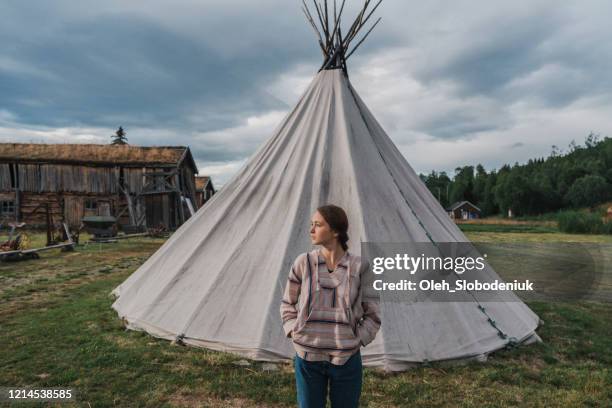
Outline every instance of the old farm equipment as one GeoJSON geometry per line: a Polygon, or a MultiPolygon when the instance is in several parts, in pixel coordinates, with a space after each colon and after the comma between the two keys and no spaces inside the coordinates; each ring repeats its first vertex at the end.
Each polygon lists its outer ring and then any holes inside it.
{"type": "Polygon", "coordinates": [[[74,249],[75,243],[66,223],[61,223],[57,229],[56,229],[51,216],[48,203],[44,203],[35,208],[32,212],[33,213],[42,209],[46,210],[46,223],[47,241],[45,247],[35,248],[30,248],[30,239],[26,232],[19,230],[25,226],[25,223],[9,223],[10,228],[8,240],[4,242],[0,243],[0,261],[16,261],[30,259],[38,259],[40,252],[53,249],[60,249],[63,251],[69,251],[74,249]]]}
{"type": "Polygon", "coordinates": [[[82,222],[87,232],[92,235],[91,241],[96,242],[108,242],[117,236],[117,218],[110,216],[87,216],[82,218],[82,222]]]}

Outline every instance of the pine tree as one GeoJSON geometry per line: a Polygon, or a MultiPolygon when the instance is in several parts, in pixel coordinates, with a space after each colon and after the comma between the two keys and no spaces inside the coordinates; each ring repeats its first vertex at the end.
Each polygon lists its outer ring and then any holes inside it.
{"type": "Polygon", "coordinates": [[[113,136],[111,136],[112,140],[111,144],[114,145],[124,145],[128,144],[127,142],[127,138],[126,133],[121,126],[120,126],[113,136]]]}

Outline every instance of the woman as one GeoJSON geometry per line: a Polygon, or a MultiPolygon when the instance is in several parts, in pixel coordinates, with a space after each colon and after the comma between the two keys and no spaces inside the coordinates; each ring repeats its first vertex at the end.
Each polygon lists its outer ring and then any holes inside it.
{"type": "Polygon", "coordinates": [[[328,389],[332,407],[358,407],[362,381],[362,365],[360,348],[373,340],[380,326],[379,306],[376,298],[365,298],[361,285],[363,275],[369,268],[369,263],[348,251],[348,217],[343,209],[333,205],[326,205],[317,209],[312,218],[310,233],[312,243],[321,248],[298,255],[289,273],[280,308],[285,334],[292,339],[296,354],[294,361],[298,403],[301,408],[325,407],[328,389]]]}

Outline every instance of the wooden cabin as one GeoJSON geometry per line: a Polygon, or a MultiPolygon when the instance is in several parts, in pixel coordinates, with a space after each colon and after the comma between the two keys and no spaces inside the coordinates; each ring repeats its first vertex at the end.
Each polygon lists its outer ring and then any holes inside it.
{"type": "Polygon", "coordinates": [[[210,177],[206,176],[196,176],[195,180],[196,192],[196,201],[198,208],[202,207],[216,192],[213,185],[210,177]]]}
{"type": "Polygon", "coordinates": [[[446,209],[449,214],[451,218],[459,220],[477,219],[481,217],[481,210],[475,205],[468,201],[459,201],[450,206],[446,209]]]}
{"type": "Polygon", "coordinates": [[[94,215],[109,215],[117,217],[121,225],[143,228],[163,225],[171,230],[177,228],[197,210],[195,179],[198,170],[189,148],[181,146],[146,147],[125,145],[0,143],[0,221],[20,221],[32,226],[45,225],[46,210],[41,210],[48,206],[54,221],[64,220],[72,227],[79,227],[83,216],[94,215]]]}

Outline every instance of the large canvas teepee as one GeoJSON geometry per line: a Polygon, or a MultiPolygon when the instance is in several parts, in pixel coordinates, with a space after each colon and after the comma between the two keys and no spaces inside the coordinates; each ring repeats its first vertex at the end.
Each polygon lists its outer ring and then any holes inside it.
{"type": "MultiPolygon", "coordinates": [[[[333,203],[344,208],[349,216],[349,251],[359,254],[361,242],[463,242],[468,241],[413,170],[354,90],[345,72],[348,43],[339,33],[339,14],[333,18],[334,27],[325,29],[327,10],[320,10],[323,27],[320,44],[325,56],[325,63],[295,107],[240,171],[202,208],[173,234],[163,246],[113,292],[118,298],[112,306],[131,329],[143,330],[155,336],[190,345],[237,353],[255,359],[277,361],[291,358],[294,354],[290,340],[283,335],[279,312],[280,302],[291,264],[297,255],[311,249],[308,231],[311,214],[322,204],[333,203]]],[[[374,342],[362,349],[363,364],[397,371],[423,361],[481,358],[509,343],[528,343],[539,340],[535,332],[540,318],[517,298],[511,302],[390,302],[381,304],[382,326],[374,342]]],[[[366,6],[346,37],[352,40],[371,14],[365,14],[366,6]]],[[[494,271],[486,270],[488,278],[496,276],[494,271]]]]}

